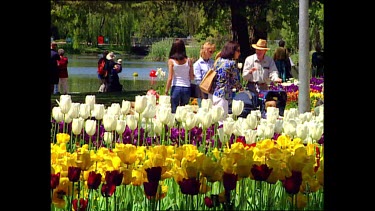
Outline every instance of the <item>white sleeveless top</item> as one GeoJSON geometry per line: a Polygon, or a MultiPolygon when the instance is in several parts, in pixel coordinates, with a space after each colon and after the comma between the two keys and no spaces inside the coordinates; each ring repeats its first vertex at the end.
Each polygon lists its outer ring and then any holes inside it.
{"type": "Polygon", "coordinates": [[[190,87],[190,76],[189,72],[190,68],[188,60],[190,59],[187,59],[186,63],[180,65],[179,63],[178,65],[174,59],[172,59],[173,63],[173,67],[174,73],[172,80],[172,86],[189,87],[190,87]]]}

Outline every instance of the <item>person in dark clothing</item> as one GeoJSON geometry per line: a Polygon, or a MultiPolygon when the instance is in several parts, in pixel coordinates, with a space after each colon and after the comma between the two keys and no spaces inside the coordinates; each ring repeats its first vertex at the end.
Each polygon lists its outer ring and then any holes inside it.
{"type": "Polygon", "coordinates": [[[284,40],[280,40],[279,43],[279,47],[275,49],[275,51],[273,55],[273,59],[277,68],[279,75],[283,82],[285,82],[287,77],[286,76],[286,66],[287,52],[285,46],[285,42],[284,40]]]}
{"type": "Polygon", "coordinates": [[[117,63],[115,63],[112,69],[108,75],[108,87],[107,92],[121,92],[123,87],[121,83],[120,82],[118,74],[121,72],[122,72],[122,60],[118,58],[117,63]]]}
{"type": "Polygon", "coordinates": [[[50,46],[51,50],[50,65],[50,93],[53,94],[54,94],[54,89],[56,84],[57,85],[59,83],[59,79],[58,64],[59,59],[60,61],[60,56],[57,51],[57,44],[54,42],[52,42],[50,46]]]}
{"type": "Polygon", "coordinates": [[[315,46],[315,50],[316,50],[312,55],[312,77],[324,77],[324,54],[321,48],[321,46],[322,45],[318,44],[315,46]]]}

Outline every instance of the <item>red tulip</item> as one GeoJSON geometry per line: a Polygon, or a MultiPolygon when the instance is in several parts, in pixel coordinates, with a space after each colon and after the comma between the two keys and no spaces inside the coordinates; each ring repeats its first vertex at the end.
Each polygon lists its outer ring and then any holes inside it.
{"type": "Polygon", "coordinates": [[[154,69],[151,70],[149,75],[151,76],[149,77],[157,77],[156,74],[156,70],[152,70],[154,69]]]}

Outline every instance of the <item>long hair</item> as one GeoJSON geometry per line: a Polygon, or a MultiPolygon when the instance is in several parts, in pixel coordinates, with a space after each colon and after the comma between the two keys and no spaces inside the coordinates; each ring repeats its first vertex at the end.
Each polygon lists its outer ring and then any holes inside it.
{"type": "Polygon", "coordinates": [[[228,41],[223,47],[220,54],[220,57],[224,59],[233,59],[234,57],[235,52],[240,48],[240,45],[235,41],[228,41]]]}
{"type": "Polygon", "coordinates": [[[181,39],[175,39],[175,40],[172,45],[170,50],[169,57],[171,59],[179,60],[183,60],[183,59],[187,58],[185,44],[183,40],[181,39]]]}

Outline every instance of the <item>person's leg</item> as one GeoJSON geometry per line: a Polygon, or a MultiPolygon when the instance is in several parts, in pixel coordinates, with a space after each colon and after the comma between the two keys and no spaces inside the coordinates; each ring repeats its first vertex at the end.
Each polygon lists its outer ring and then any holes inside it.
{"type": "Polygon", "coordinates": [[[181,106],[188,105],[190,101],[190,97],[191,89],[188,87],[179,87],[181,88],[181,92],[180,94],[181,98],[180,102],[181,102],[180,104],[181,106]]]}
{"type": "Polygon", "coordinates": [[[68,94],[69,90],[68,83],[68,78],[63,78],[63,90],[65,94],[68,94]]]}
{"type": "Polygon", "coordinates": [[[59,88],[58,84],[59,86],[59,83],[55,84],[54,83],[54,87],[53,94],[58,94],[59,90],[58,86],[59,88]]]}
{"type": "Polygon", "coordinates": [[[171,99],[171,112],[174,113],[176,112],[176,109],[179,104],[180,100],[180,91],[179,87],[175,86],[172,86],[171,89],[170,93],[171,99]]]}

